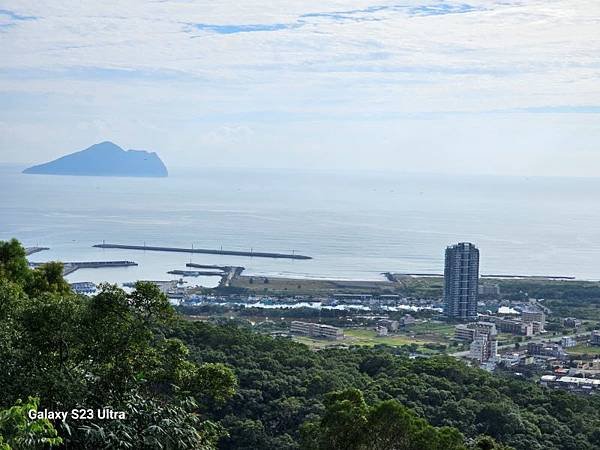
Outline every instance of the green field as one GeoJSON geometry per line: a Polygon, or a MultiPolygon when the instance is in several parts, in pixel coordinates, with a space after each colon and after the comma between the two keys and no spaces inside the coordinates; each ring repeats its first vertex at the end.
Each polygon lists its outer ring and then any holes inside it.
{"type": "Polygon", "coordinates": [[[374,330],[366,329],[344,329],[345,337],[343,340],[337,340],[317,339],[304,336],[294,336],[294,340],[315,349],[337,346],[348,346],[352,345],[365,346],[371,346],[383,344],[393,346],[399,346],[413,344],[421,345],[435,341],[414,338],[404,335],[393,335],[378,337],[374,330]]]}
{"type": "Polygon", "coordinates": [[[568,348],[565,349],[567,353],[572,354],[577,354],[600,355],[600,347],[598,346],[593,346],[585,344],[581,344],[576,346],[568,348]]]}
{"type": "Polygon", "coordinates": [[[422,345],[429,342],[435,342],[432,340],[427,340],[414,338],[404,335],[391,335],[379,337],[374,330],[364,329],[344,329],[346,337],[343,342],[353,345],[366,345],[370,346],[380,344],[384,344],[392,346],[398,346],[414,344],[422,345]]]}
{"type": "Polygon", "coordinates": [[[409,325],[404,333],[413,335],[416,337],[422,336],[426,337],[425,340],[445,343],[454,336],[454,325],[441,322],[431,321],[417,323],[413,325],[409,325]]]}

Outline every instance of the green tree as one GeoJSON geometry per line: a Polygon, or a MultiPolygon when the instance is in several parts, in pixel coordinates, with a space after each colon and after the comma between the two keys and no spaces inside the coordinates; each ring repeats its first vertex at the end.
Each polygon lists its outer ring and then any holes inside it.
{"type": "Polygon", "coordinates": [[[4,278],[14,282],[24,284],[29,276],[29,268],[25,250],[16,238],[9,241],[0,241],[0,278],[4,278]]]}
{"type": "Polygon", "coordinates": [[[350,389],[328,394],[325,401],[325,412],[319,421],[305,424],[303,428],[304,448],[372,450],[460,450],[465,449],[464,438],[458,430],[449,427],[437,428],[432,426],[395,400],[382,401],[371,407],[365,403],[362,392],[356,389],[350,389]]]}
{"type": "Polygon", "coordinates": [[[60,445],[63,441],[58,435],[51,422],[46,419],[30,419],[28,415],[30,411],[38,411],[39,399],[30,397],[26,403],[18,399],[15,405],[5,410],[0,411],[0,450],[13,450],[45,448],[52,446],[60,445]]]}

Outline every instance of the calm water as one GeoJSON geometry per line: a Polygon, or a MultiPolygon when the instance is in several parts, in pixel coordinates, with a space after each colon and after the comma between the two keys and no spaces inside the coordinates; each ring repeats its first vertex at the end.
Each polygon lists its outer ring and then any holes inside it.
{"type": "MultiPolygon", "coordinates": [[[[18,167],[0,166],[0,239],[16,237],[28,245],[50,246],[52,250],[30,256],[32,261],[128,259],[140,263],[136,268],[81,270],[68,277],[72,280],[124,282],[139,279],[168,279],[167,270],[183,269],[190,255],[95,249],[90,246],[103,242],[212,248],[301,253],[314,257],[308,262],[193,254],[191,260],[197,263],[243,265],[249,273],[305,277],[310,276],[377,280],[383,271],[440,273],[443,269],[443,249],[449,244],[466,239],[480,247],[482,273],[541,275],[569,275],[591,279],[600,279],[600,179],[484,177],[462,177],[373,173],[356,174],[223,170],[174,171],[168,179],[149,179],[21,175],[18,167]]],[[[212,284],[214,280],[189,278],[191,284],[212,284]]]]}

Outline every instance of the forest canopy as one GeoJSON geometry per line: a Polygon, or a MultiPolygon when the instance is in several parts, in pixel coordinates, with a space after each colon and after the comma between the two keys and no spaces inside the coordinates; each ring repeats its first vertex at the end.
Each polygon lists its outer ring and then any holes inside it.
{"type": "Polygon", "coordinates": [[[130,293],[106,283],[95,296],[76,295],[63,278],[61,263],[49,263],[31,270],[19,241],[0,242],[0,449],[64,447],[72,448],[191,449],[457,449],[600,449],[600,400],[596,397],[582,397],[472,368],[450,357],[412,358],[403,350],[384,347],[314,350],[289,340],[262,335],[250,328],[231,323],[219,324],[187,321],[175,312],[164,295],[151,283],[138,283],[130,293]],[[64,411],[105,408],[126,413],[124,420],[74,420],[30,419],[28,410],[64,411]]]}

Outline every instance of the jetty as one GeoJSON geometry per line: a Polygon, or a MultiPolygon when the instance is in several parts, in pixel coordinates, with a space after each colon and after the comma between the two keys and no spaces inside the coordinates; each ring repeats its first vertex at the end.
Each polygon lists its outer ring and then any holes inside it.
{"type": "Polygon", "coordinates": [[[175,252],[180,253],[206,254],[210,254],[232,256],[254,257],[265,258],[307,260],[312,259],[312,257],[294,253],[290,254],[268,252],[242,251],[194,248],[166,247],[157,246],[110,244],[103,243],[92,246],[97,248],[112,249],[140,250],[145,251],[175,252]]]}

